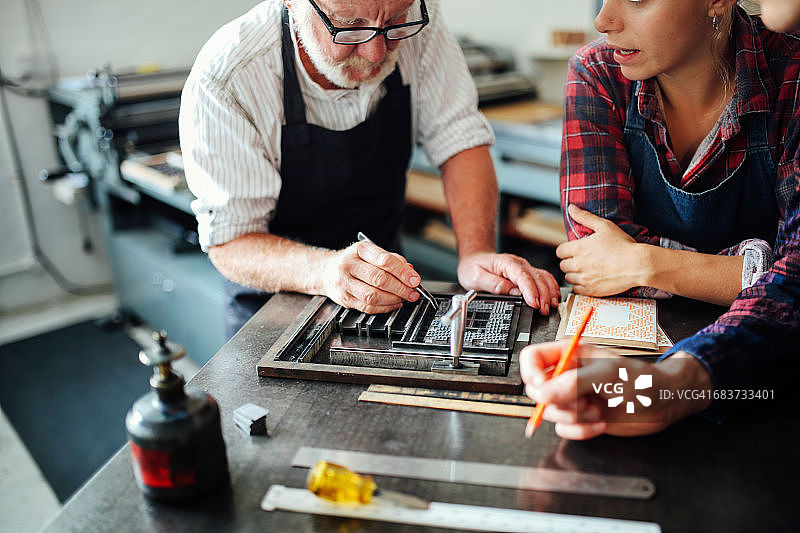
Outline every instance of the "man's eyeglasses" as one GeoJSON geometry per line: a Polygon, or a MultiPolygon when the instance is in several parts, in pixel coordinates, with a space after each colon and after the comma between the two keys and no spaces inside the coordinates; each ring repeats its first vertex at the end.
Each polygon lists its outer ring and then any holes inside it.
{"type": "Polygon", "coordinates": [[[369,41],[381,33],[388,40],[402,40],[413,36],[420,32],[429,22],[429,18],[424,0],[420,0],[420,7],[422,20],[387,26],[382,28],[374,27],[352,27],[342,28],[334,26],[329,18],[319,7],[314,0],[308,0],[332,35],[333,42],[337,44],[354,45],[361,44],[369,41]]]}

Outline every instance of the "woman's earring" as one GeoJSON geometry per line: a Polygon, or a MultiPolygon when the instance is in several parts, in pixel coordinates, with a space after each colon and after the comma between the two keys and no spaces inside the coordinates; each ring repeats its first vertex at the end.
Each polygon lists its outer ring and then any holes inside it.
{"type": "Polygon", "coordinates": [[[719,28],[719,19],[717,15],[715,14],[712,19],[712,26],[714,31],[717,31],[719,28]]]}

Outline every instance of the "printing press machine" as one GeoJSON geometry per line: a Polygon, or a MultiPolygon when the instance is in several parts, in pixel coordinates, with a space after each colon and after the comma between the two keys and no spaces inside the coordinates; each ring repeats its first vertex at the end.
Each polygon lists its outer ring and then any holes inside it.
{"type": "Polygon", "coordinates": [[[204,364],[227,340],[224,329],[224,293],[221,277],[197,244],[196,221],[189,207],[193,197],[186,187],[181,168],[173,168],[171,172],[180,178],[176,187],[165,188],[124,171],[126,162],[178,149],[178,116],[181,93],[188,71],[179,70],[142,74],[116,74],[105,70],[93,73],[85,79],[65,81],[49,91],[50,107],[61,157],[68,171],[86,173],[90,178],[93,196],[101,209],[108,246],[114,284],[121,311],[129,317],[142,320],[155,329],[166,329],[171,339],[184,345],[189,356],[198,364],[204,364]]]}

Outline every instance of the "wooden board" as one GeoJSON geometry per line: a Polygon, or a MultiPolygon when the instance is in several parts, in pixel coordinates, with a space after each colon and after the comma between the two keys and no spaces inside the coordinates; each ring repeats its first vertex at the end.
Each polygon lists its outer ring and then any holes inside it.
{"type": "MultiPolygon", "coordinates": [[[[383,392],[380,386],[372,385],[368,389],[360,394],[359,401],[395,405],[410,406],[504,416],[524,418],[528,418],[533,414],[534,406],[527,397],[516,395],[515,398],[519,398],[519,402],[503,402],[475,400],[470,397],[467,391],[464,398],[442,397],[447,395],[414,394],[415,389],[406,387],[394,387],[394,389],[405,389],[408,393],[396,392],[383,392]]],[[[512,395],[487,395],[491,396],[507,396],[511,399],[512,395]]],[[[449,391],[438,391],[442,393],[449,391]]]]}
{"type": "Polygon", "coordinates": [[[262,358],[257,365],[258,374],[262,376],[367,384],[378,383],[397,385],[413,385],[422,383],[433,388],[504,393],[514,394],[522,392],[523,386],[519,371],[519,363],[518,352],[514,352],[508,373],[506,377],[446,374],[418,371],[337,365],[322,363],[298,363],[272,360],[266,357],[262,358]]]}
{"type": "Polygon", "coordinates": [[[527,100],[491,106],[485,106],[480,109],[488,120],[500,122],[530,123],[534,123],[557,119],[561,117],[563,111],[561,105],[544,103],[543,102],[527,100]]]}
{"type": "Polygon", "coordinates": [[[378,384],[369,385],[368,391],[377,393],[396,394],[400,394],[447,399],[453,399],[477,402],[484,402],[530,406],[534,406],[536,402],[524,395],[518,394],[509,394],[463,391],[435,389],[420,387],[407,387],[378,384]]]}
{"type": "Polygon", "coordinates": [[[142,158],[130,158],[123,161],[120,166],[120,171],[124,179],[133,183],[145,186],[153,187],[165,193],[173,193],[177,190],[186,187],[185,175],[182,169],[171,164],[174,158],[169,157],[168,152],[142,158]],[[169,174],[165,172],[167,168],[172,169],[169,174]]]}

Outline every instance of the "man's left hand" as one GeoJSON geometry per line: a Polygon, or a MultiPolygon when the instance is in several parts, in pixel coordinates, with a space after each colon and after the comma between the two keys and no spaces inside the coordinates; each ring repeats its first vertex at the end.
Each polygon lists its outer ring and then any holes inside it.
{"type": "Polygon", "coordinates": [[[527,305],[540,310],[541,315],[548,315],[550,308],[557,308],[560,297],[559,287],[554,277],[547,271],[533,267],[524,259],[514,255],[488,252],[470,254],[461,258],[458,267],[458,280],[462,287],[497,294],[522,295],[527,305]]]}

